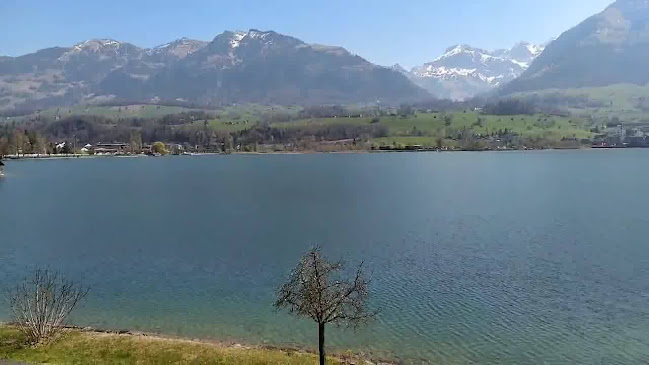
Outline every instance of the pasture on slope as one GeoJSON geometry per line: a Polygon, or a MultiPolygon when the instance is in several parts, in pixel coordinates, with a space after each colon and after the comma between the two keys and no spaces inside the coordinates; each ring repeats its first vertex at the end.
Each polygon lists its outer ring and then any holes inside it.
{"type": "Polygon", "coordinates": [[[421,113],[406,117],[393,116],[381,117],[339,118],[308,119],[291,122],[276,123],[271,126],[278,128],[299,128],[304,126],[355,125],[378,123],[388,127],[389,133],[387,137],[373,139],[373,142],[379,145],[390,145],[394,144],[409,145],[435,146],[437,139],[442,139],[446,145],[454,145],[451,140],[464,131],[474,135],[488,136],[495,133],[508,131],[524,138],[545,140],[550,143],[555,143],[560,141],[564,138],[588,139],[594,136],[589,130],[591,126],[585,119],[560,116],[539,114],[535,115],[487,115],[476,112],[461,111],[446,113],[421,113]]]}
{"type": "Polygon", "coordinates": [[[557,89],[550,89],[512,94],[511,97],[534,101],[532,102],[567,113],[585,118],[591,119],[596,123],[606,124],[643,125],[649,124],[647,113],[649,109],[649,87],[629,84],[616,84],[611,86],[583,88],[557,89]]]}
{"type": "MultiPolygon", "coordinates": [[[[381,133],[343,133],[346,137],[337,134],[321,133],[314,143],[326,142],[339,138],[353,138],[362,144],[354,144],[354,149],[389,147],[400,148],[407,146],[439,147],[481,149],[499,143],[502,136],[509,140],[514,136],[522,140],[520,144],[509,141],[509,145],[539,148],[562,147],[563,140],[580,141],[583,146],[595,136],[591,131],[595,125],[589,118],[545,114],[525,115],[489,115],[477,111],[463,110],[440,112],[418,112],[405,116],[395,115],[394,111],[381,111],[374,109],[348,110],[350,117],[320,118],[305,118],[301,108],[296,106],[291,107],[244,104],[208,110],[172,106],[150,105],[108,106],[83,106],[42,110],[36,120],[33,115],[8,119],[10,123],[27,123],[26,128],[30,127],[42,129],[71,117],[99,116],[105,119],[91,123],[101,123],[104,128],[121,128],[125,133],[116,134],[113,139],[141,130],[143,125],[174,131],[181,131],[188,135],[202,134],[208,136],[217,135],[220,141],[232,137],[236,143],[237,135],[248,130],[268,128],[289,131],[305,131],[294,135],[308,135],[317,130],[324,131],[332,127],[367,130],[379,127],[381,133]],[[471,142],[471,147],[467,147],[467,141],[471,142]]],[[[174,140],[173,133],[164,142],[183,142],[183,140],[174,140]]],[[[259,141],[259,143],[284,143],[280,141],[259,141]]]]}

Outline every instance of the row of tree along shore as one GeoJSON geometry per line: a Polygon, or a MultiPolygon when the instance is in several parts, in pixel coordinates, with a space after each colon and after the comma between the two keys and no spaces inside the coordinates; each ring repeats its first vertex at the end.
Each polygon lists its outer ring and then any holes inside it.
{"type": "Polygon", "coordinates": [[[194,153],[281,152],[394,151],[468,150],[473,151],[600,147],[649,147],[649,134],[642,125],[628,128],[616,117],[606,122],[554,112],[542,112],[522,101],[502,101],[481,107],[459,104],[404,105],[398,108],[325,106],[289,109],[268,107],[258,112],[252,105],[247,112],[192,110],[162,116],[145,118],[136,113],[147,106],[90,109],[85,113],[106,113],[74,115],[71,108],[68,115],[58,110],[53,116],[45,112],[19,118],[9,119],[0,125],[0,156],[79,154],[102,154],[131,155],[166,152],[172,154],[194,153]],[[153,151],[155,143],[164,143],[164,150],[153,151]]]}
{"type": "MultiPolygon", "coordinates": [[[[365,324],[379,314],[378,310],[369,309],[368,305],[370,280],[366,277],[362,263],[348,276],[342,261],[330,261],[324,257],[320,248],[316,246],[303,256],[284,284],[278,288],[276,301],[274,307],[299,317],[309,318],[316,323],[318,332],[318,352],[320,365],[326,364],[325,345],[325,329],[328,324],[335,324],[354,329],[365,324]]],[[[37,269],[22,282],[8,288],[7,297],[13,324],[24,334],[24,346],[46,346],[61,339],[61,334],[65,331],[68,317],[82,302],[91,293],[91,289],[79,282],[67,279],[60,273],[49,269],[43,270],[37,269]]]]}
{"type": "Polygon", "coordinates": [[[217,139],[205,145],[193,145],[188,143],[164,142],[143,142],[140,133],[133,133],[127,142],[110,142],[84,143],[76,137],[71,141],[48,142],[37,132],[15,130],[10,136],[0,138],[0,158],[21,159],[102,156],[130,156],[147,155],[151,156],[170,155],[217,154],[250,153],[298,153],[321,152],[391,152],[491,151],[533,150],[554,149],[577,149],[587,147],[609,147],[613,148],[632,147],[645,147],[625,144],[603,143],[596,145],[586,145],[573,138],[565,138],[551,146],[546,146],[538,141],[518,139],[508,131],[485,140],[482,144],[474,140],[460,145],[445,145],[440,138],[435,139],[432,144],[427,145],[396,142],[380,145],[365,137],[330,140],[319,140],[312,139],[267,143],[242,144],[230,136],[222,140],[217,139]]]}

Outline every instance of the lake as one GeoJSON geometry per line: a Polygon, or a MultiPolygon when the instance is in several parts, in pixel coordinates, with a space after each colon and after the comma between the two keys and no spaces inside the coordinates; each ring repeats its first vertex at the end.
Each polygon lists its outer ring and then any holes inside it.
{"type": "MultiPolygon", "coordinates": [[[[274,292],[309,247],[319,244],[330,259],[344,258],[351,266],[363,260],[373,280],[371,306],[382,310],[378,319],[358,332],[330,328],[327,339],[330,349],[368,353],[409,363],[480,364],[563,363],[637,364],[649,361],[649,169],[649,150],[609,150],[605,151],[543,151],[533,152],[289,155],[249,155],[153,158],[110,158],[7,162],[5,179],[0,182],[0,286],[14,284],[36,265],[54,268],[92,287],[89,298],[72,319],[75,324],[104,328],[138,330],[185,336],[287,346],[317,347],[317,325],[273,310],[274,292]]],[[[6,304],[0,303],[0,319],[8,319],[6,304]]]]}

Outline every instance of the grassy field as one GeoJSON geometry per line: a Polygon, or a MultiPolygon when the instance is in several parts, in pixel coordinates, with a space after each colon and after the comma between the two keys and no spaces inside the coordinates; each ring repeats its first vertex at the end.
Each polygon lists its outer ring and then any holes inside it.
{"type": "MultiPolygon", "coordinates": [[[[260,122],[267,123],[273,128],[290,130],[308,127],[314,129],[335,126],[358,126],[369,127],[355,133],[376,136],[368,142],[374,147],[389,146],[405,146],[420,145],[426,147],[437,147],[440,143],[445,147],[461,147],[469,139],[479,141],[483,146],[502,136],[515,137],[529,141],[533,140],[534,146],[557,147],[565,139],[581,140],[592,139],[594,135],[590,131],[595,124],[586,117],[571,117],[541,114],[533,115],[489,115],[467,110],[463,111],[419,113],[406,117],[394,116],[370,117],[350,117],[299,119],[301,108],[245,104],[225,107],[206,111],[213,119],[207,120],[184,121],[171,127],[192,135],[209,129],[208,133],[235,133],[259,126],[260,122]]],[[[98,115],[111,119],[116,126],[123,122],[130,128],[128,118],[141,118],[155,120],[164,116],[194,110],[181,107],[154,105],[131,105],[118,107],[96,107],[98,106],[49,109],[41,112],[41,117],[76,115],[98,115]]],[[[607,95],[604,91],[600,90],[602,97],[607,95]]],[[[339,132],[336,138],[344,139],[339,132]]],[[[26,116],[13,119],[30,118],[26,116]]]]}
{"type": "Polygon", "coordinates": [[[236,105],[225,107],[219,110],[218,113],[220,119],[226,121],[246,121],[255,123],[260,121],[262,115],[278,113],[276,114],[283,114],[297,116],[301,109],[300,107],[292,106],[267,106],[256,104],[243,104],[239,105],[236,105]]]}
{"type": "Polygon", "coordinates": [[[544,97],[553,96],[560,100],[564,96],[568,101],[570,97],[578,97],[587,99],[590,102],[580,105],[570,105],[569,101],[565,107],[567,111],[574,115],[587,117],[591,117],[600,122],[611,122],[613,119],[618,120],[622,123],[649,123],[649,116],[646,110],[642,110],[639,106],[640,99],[649,99],[649,86],[643,86],[631,84],[616,84],[603,87],[560,89],[550,89],[538,91],[515,94],[512,96],[535,96],[544,97]]]}
{"type": "MultiPolygon", "coordinates": [[[[264,364],[317,364],[317,356],[309,353],[228,346],[184,340],[167,339],[145,336],[123,335],[86,332],[71,330],[53,344],[36,348],[22,346],[24,336],[14,328],[0,325],[0,359],[8,359],[34,363],[61,364],[180,364],[243,364],[247,365],[264,364]]],[[[343,362],[330,358],[328,364],[340,364],[343,362]]]]}
{"type": "MultiPolygon", "coordinates": [[[[452,139],[464,130],[468,131],[473,134],[485,136],[494,133],[502,132],[506,130],[524,138],[538,138],[554,142],[559,141],[563,138],[589,139],[594,135],[589,130],[592,126],[582,118],[547,115],[521,115],[509,116],[487,115],[469,111],[465,112],[441,113],[421,113],[406,118],[393,116],[378,118],[378,122],[389,128],[388,137],[374,139],[373,142],[379,145],[389,145],[394,144],[432,146],[441,138],[446,146],[454,145],[452,139]]],[[[292,122],[274,123],[273,127],[284,128],[297,128],[309,125],[325,126],[330,125],[370,125],[377,122],[376,118],[367,117],[363,118],[332,118],[303,120],[292,122]]]]}
{"type": "MultiPolygon", "coordinates": [[[[166,115],[195,110],[187,108],[174,106],[152,105],[129,105],[127,106],[83,106],[65,107],[46,109],[40,112],[41,117],[48,118],[53,118],[58,115],[62,118],[73,115],[80,116],[85,115],[102,116],[108,118],[158,118],[166,115]]],[[[10,122],[14,121],[18,122],[34,116],[34,113],[26,116],[14,117],[6,118],[6,121],[10,122]]]]}
{"type": "MultiPolygon", "coordinates": [[[[297,116],[301,108],[289,106],[266,106],[255,104],[247,104],[235,105],[214,109],[195,109],[177,106],[154,105],[148,104],[139,104],[137,105],[111,106],[81,106],[51,108],[43,110],[39,113],[42,118],[55,118],[57,115],[63,118],[74,115],[77,116],[101,116],[114,119],[127,118],[141,118],[145,119],[160,118],[166,115],[176,114],[184,112],[197,111],[204,111],[211,114],[218,115],[219,119],[214,122],[245,122],[256,123],[260,121],[262,115],[266,114],[279,113],[297,116]]],[[[10,122],[14,121],[19,122],[33,117],[37,114],[28,114],[30,115],[5,118],[4,120],[10,122]]]]}

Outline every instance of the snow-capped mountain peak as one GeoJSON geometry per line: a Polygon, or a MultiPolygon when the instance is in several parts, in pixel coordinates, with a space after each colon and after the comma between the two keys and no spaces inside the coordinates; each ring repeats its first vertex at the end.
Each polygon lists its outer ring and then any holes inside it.
{"type": "Polygon", "coordinates": [[[174,41],[146,50],[147,55],[152,56],[167,55],[179,59],[184,58],[203,48],[207,43],[207,42],[195,40],[184,37],[174,41]]]}
{"type": "Polygon", "coordinates": [[[251,29],[248,33],[247,35],[251,38],[254,39],[264,39],[268,37],[268,35],[272,32],[266,32],[254,29],[251,29]]]}
{"type": "Polygon", "coordinates": [[[531,44],[528,44],[530,43],[526,44],[526,47],[531,54],[535,57],[539,55],[543,52],[544,48],[545,47],[531,44]]]}
{"type": "Polygon", "coordinates": [[[253,44],[260,44],[266,46],[272,45],[276,35],[278,34],[272,31],[262,31],[254,29],[251,29],[247,31],[227,31],[217,37],[222,44],[229,48],[231,52],[235,52],[240,48],[246,45],[253,44]]]}
{"type": "Polygon", "coordinates": [[[433,61],[434,62],[440,61],[446,58],[449,58],[459,54],[468,50],[468,47],[465,47],[461,45],[454,45],[456,46],[449,47],[445,52],[445,53],[440,56],[433,61]]]}
{"type": "Polygon", "coordinates": [[[464,54],[474,56],[478,55],[482,57],[483,56],[491,57],[491,55],[486,51],[464,44],[462,45],[457,45],[447,48],[444,54],[443,54],[433,61],[434,62],[442,61],[442,60],[455,57],[456,56],[464,54]]]}
{"type": "Polygon", "coordinates": [[[230,45],[234,50],[234,48],[238,48],[240,45],[242,40],[246,37],[248,33],[240,31],[236,32],[235,31],[230,41],[230,45]]]}
{"type": "Polygon", "coordinates": [[[412,69],[408,74],[411,79],[430,92],[439,97],[462,100],[490,90],[514,79],[529,67],[535,58],[542,53],[544,47],[525,42],[520,42],[510,49],[504,49],[493,51],[489,51],[464,44],[451,46],[440,56],[433,61],[412,69]]]}
{"type": "Polygon", "coordinates": [[[71,52],[91,51],[96,52],[100,51],[106,48],[119,48],[122,44],[121,42],[111,39],[91,39],[77,44],[73,46],[71,52]]]}
{"type": "Polygon", "coordinates": [[[58,60],[63,62],[67,62],[78,57],[98,57],[102,58],[123,57],[132,54],[140,53],[140,49],[128,43],[121,42],[111,39],[90,39],[75,45],[62,55],[58,60]]]}

